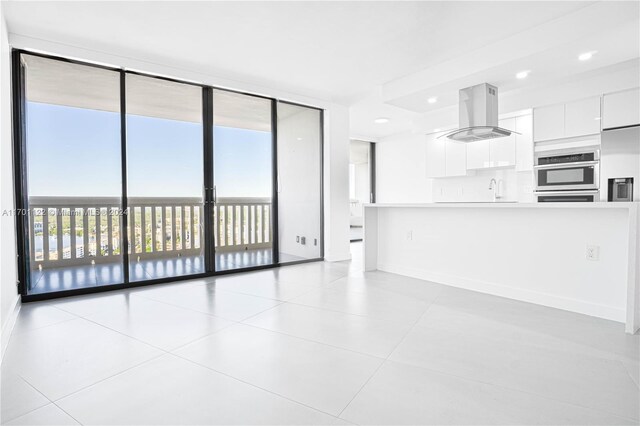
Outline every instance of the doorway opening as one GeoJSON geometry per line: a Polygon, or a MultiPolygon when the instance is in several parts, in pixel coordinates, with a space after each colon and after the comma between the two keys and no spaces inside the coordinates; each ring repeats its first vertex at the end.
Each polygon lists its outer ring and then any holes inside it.
{"type": "Polygon", "coordinates": [[[350,214],[350,241],[355,242],[362,241],[364,236],[364,204],[375,202],[375,144],[370,142],[359,140],[350,140],[349,182],[350,214]]]}

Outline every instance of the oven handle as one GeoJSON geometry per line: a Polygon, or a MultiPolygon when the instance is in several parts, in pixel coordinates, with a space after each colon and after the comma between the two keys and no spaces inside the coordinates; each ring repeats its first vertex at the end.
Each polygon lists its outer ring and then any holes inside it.
{"type": "Polygon", "coordinates": [[[563,163],[554,164],[536,165],[535,164],[534,169],[551,169],[566,168],[570,168],[590,166],[597,166],[599,163],[599,161],[583,161],[585,162],[563,163]]]}
{"type": "Polygon", "coordinates": [[[562,191],[534,191],[534,195],[538,196],[543,195],[541,196],[548,195],[594,195],[599,193],[599,190],[566,190],[562,191]]]}

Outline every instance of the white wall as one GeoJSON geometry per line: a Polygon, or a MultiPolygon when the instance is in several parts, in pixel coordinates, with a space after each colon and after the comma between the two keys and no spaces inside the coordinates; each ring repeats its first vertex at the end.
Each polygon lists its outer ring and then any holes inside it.
{"type": "MultiPolygon", "coordinates": [[[[6,24],[0,8],[0,196],[0,212],[10,212],[14,207],[12,166],[11,104],[10,61],[10,51],[8,43],[6,24]]],[[[18,297],[16,285],[17,279],[15,243],[15,224],[13,216],[1,214],[0,219],[0,321],[2,331],[2,349],[4,349],[10,325],[11,316],[18,297]]]]}
{"type": "Polygon", "coordinates": [[[363,203],[368,203],[370,198],[370,186],[369,182],[370,178],[369,173],[369,163],[359,163],[354,165],[355,171],[355,193],[356,199],[363,203]]]}
{"type": "Polygon", "coordinates": [[[432,189],[433,179],[426,178],[426,142],[425,135],[419,134],[404,134],[384,139],[386,140],[376,144],[376,202],[381,203],[409,202],[416,203],[423,203],[432,202],[432,189]]]}
{"type": "Polygon", "coordinates": [[[319,111],[312,109],[288,106],[283,108],[295,108],[299,111],[278,121],[278,180],[279,252],[310,259],[320,257],[321,212],[320,207],[320,144],[319,111]],[[307,241],[304,245],[297,241],[297,237],[305,237],[307,241]],[[317,239],[317,245],[313,244],[317,239]]]}

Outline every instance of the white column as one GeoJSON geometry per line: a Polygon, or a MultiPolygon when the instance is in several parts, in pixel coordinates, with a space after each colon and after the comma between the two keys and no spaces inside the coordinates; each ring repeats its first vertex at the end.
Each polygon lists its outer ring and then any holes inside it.
{"type": "MultiPolygon", "coordinates": [[[[2,10],[0,4],[0,213],[4,211],[10,212],[14,207],[13,188],[13,181],[11,119],[10,49],[8,43],[7,29],[2,10]]],[[[18,299],[16,286],[17,276],[15,242],[15,227],[14,216],[0,215],[0,322],[2,333],[2,345],[1,349],[3,354],[13,324],[15,308],[18,299]]]]}
{"type": "Polygon", "coordinates": [[[341,105],[333,104],[325,111],[324,134],[324,184],[325,188],[324,205],[324,215],[325,259],[329,261],[337,261],[351,259],[349,243],[349,180],[348,175],[349,153],[349,109],[341,105]]]}

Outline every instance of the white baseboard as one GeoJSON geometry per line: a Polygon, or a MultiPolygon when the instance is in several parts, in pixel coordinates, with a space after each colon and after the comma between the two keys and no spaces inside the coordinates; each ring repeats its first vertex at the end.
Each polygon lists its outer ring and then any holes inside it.
{"type": "Polygon", "coordinates": [[[378,264],[378,270],[398,274],[451,286],[536,304],[592,316],[624,323],[626,319],[626,312],[625,308],[619,308],[582,301],[523,289],[505,286],[493,283],[469,279],[456,276],[434,273],[416,268],[412,268],[393,264],[378,264]]]}
{"type": "Polygon", "coordinates": [[[0,351],[0,363],[4,356],[7,347],[20,310],[21,305],[20,301],[20,297],[21,296],[17,295],[11,306],[7,321],[3,327],[1,332],[0,351]]]}

